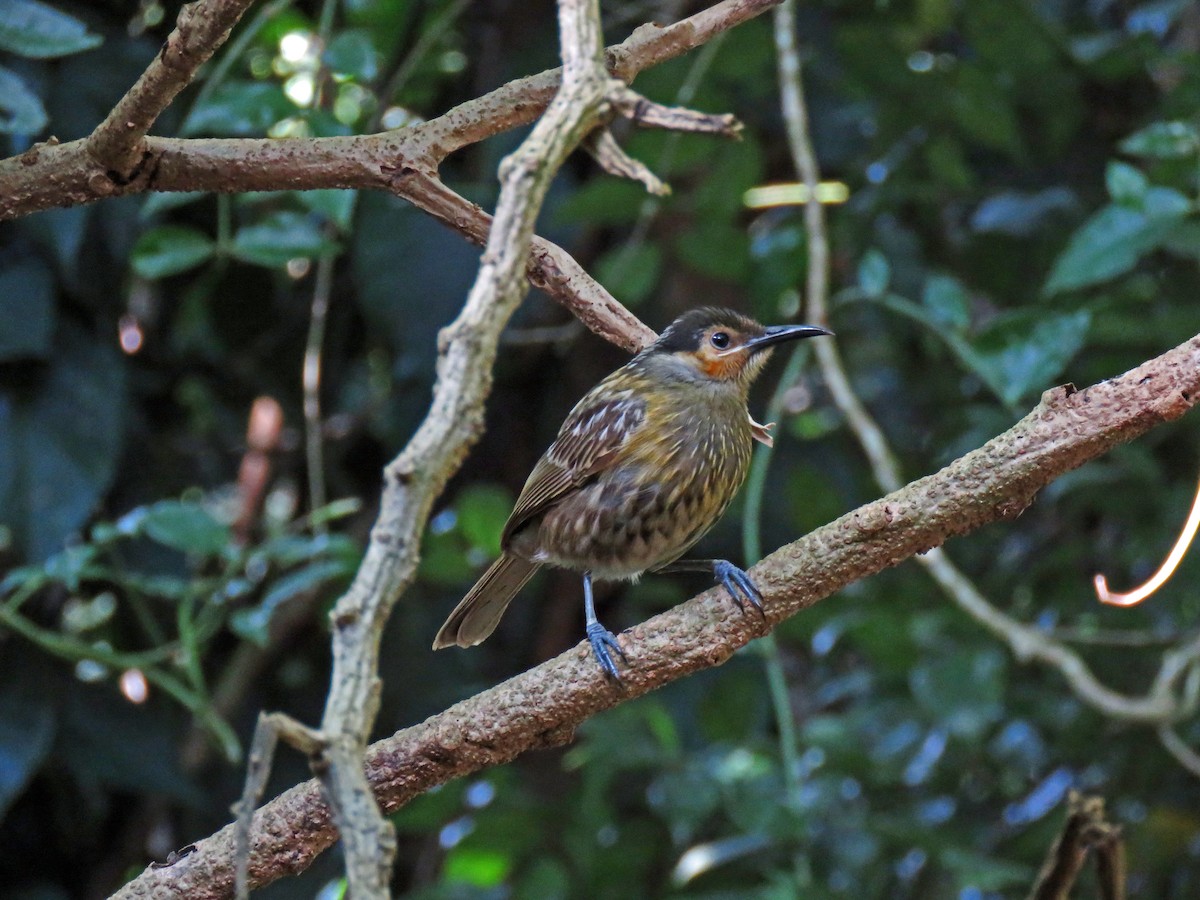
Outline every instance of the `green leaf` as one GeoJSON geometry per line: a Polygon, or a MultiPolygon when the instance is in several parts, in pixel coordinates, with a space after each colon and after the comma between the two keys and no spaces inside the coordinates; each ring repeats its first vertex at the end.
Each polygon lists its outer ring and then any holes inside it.
{"type": "Polygon", "coordinates": [[[4,817],[10,806],[21,794],[50,752],[57,727],[57,704],[49,701],[45,679],[49,673],[41,670],[47,667],[41,658],[11,642],[4,655],[5,663],[0,668],[0,818],[4,817]]]}
{"type": "Polygon", "coordinates": [[[460,494],[455,505],[458,513],[458,522],[463,534],[472,545],[482,550],[490,557],[498,555],[500,551],[500,535],[513,507],[513,499],[507,491],[496,486],[484,484],[470,487],[460,494]]]}
{"type": "Polygon", "coordinates": [[[50,353],[56,316],[56,287],[53,273],[40,258],[31,256],[0,267],[0,361],[23,359],[45,359],[50,353]]]}
{"type": "Polygon", "coordinates": [[[202,191],[173,191],[169,192],[156,192],[146,195],[139,211],[139,219],[148,220],[161,213],[187,205],[208,196],[208,192],[202,191]]]}
{"type": "Polygon", "coordinates": [[[1192,124],[1180,121],[1163,121],[1153,123],[1123,140],[1120,145],[1121,151],[1132,155],[1160,159],[1184,158],[1200,152],[1200,131],[1192,124]]]}
{"type": "Polygon", "coordinates": [[[934,274],[927,279],[922,295],[922,305],[928,310],[930,318],[938,325],[957,331],[965,331],[970,323],[969,299],[965,290],[960,282],[951,276],[934,274]]]}
{"type": "Polygon", "coordinates": [[[958,89],[951,96],[954,111],[959,124],[967,133],[986,146],[1015,155],[1021,151],[1020,128],[1007,91],[993,73],[985,71],[977,65],[965,64],[959,70],[958,89]]]}
{"type": "Polygon", "coordinates": [[[1000,318],[975,339],[973,363],[979,373],[1007,404],[1014,405],[1029,393],[1045,389],[1081,348],[1085,342],[1091,317],[1087,310],[1065,313],[1048,313],[1035,308],[1025,308],[1000,318]]]}
{"type": "Polygon", "coordinates": [[[36,0],[5,0],[0,6],[0,48],[21,56],[33,58],[52,58],[72,54],[98,46],[103,40],[101,36],[89,33],[82,22],[36,0]]]}
{"type": "Polygon", "coordinates": [[[65,548],[45,561],[43,568],[46,577],[63,585],[72,592],[80,590],[81,582],[96,575],[96,568],[94,564],[98,555],[96,547],[87,543],[65,548]]]}
{"type": "Polygon", "coordinates": [[[890,265],[882,252],[875,248],[871,248],[865,253],[858,266],[857,275],[858,284],[863,293],[872,298],[881,297],[887,291],[890,279],[890,265]]]}
{"type": "Polygon", "coordinates": [[[135,272],[144,278],[157,279],[180,273],[209,260],[215,251],[215,244],[208,236],[196,229],[175,225],[164,225],[149,230],[140,237],[132,250],[131,263],[135,272]]]}
{"type": "Polygon", "coordinates": [[[360,81],[367,82],[374,80],[379,75],[379,54],[374,45],[368,32],[361,29],[348,29],[341,32],[332,40],[322,56],[322,60],[329,69],[337,73],[350,76],[360,81]]]}
{"type": "Polygon", "coordinates": [[[1156,198],[1162,189],[1151,189],[1144,198],[1145,206],[1156,206],[1154,213],[1115,204],[1104,207],[1075,232],[1054,265],[1042,292],[1047,296],[1105,281],[1131,270],[1143,254],[1153,249],[1168,237],[1186,211],[1186,203],[1181,209],[1175,201],[1168,204],[1156,198]]]}
{"type": "Polygon", "coordinates": [[[283,267],[292,259],[300,257],[313,257],[337,251],[337,244],[325,238],[317,221],[311,217],[292,211],[279,211],[270,214],[260,222],[240,228],[235,235],[232,248],[233,255],[243,261],[268,267],[283,267]]]}
{"type": "Polygon", "coordinates": [[[139,531],[160,544],[188,553],[203,556],[215,556],[227,547],[231,539],[229,528],[215,519],[206,509],[195,503],[173,500],[164,500],[156,503],[147,508],[138,522],[139,531]]]}
{"type": "Polygon", "coordinates": [[[15,541],[29,560],[40,561],[61,549],[65,540],[83,524],[112,480],[121,444],[125,403],[123,361],[115,349],[115,341],[100,341],[73,325],[64,325],[57,336],[49,366],[30,372],[28,382],[18,390],[0,389],[0,522],[12,530],[15,541]]]}
{"type": "Polygon", "coordinates": [[[690,228],[678,235],[675,245],[680,257],[693,271],[713,278],[730,282],[740,282],[748,276],[750,268],[749,239],[744,229],[724,219],[702,217],[690,228]]]}
{"type": "Polygon", "coordinates": [[[1073,209],[1078,205],[1075,195],[1065,187],[1060,186],[1029,193],[1003,189],[982,201],[971,217],[971,228],[982,233],[997,233],[1021,237],[1032,236],[1057,214],[1073,209]]]}
{"type": "Polygon", "coordinates": [[[317,189],[317,190],[297,192],[294,194],[306,208],[323,216],[341,232],[345,233],[350,231],[358,196],[358,191],[347,189],[317,189]]]}
{"type": "Polygon", "coordinates": [[[315,589],[329,581],[349,577],[353,572],[353,566],[348,566],[343,560],[325,560],[316,561],[280,578],[256,607],[239,610],[230,618],[230,628],[235,634],[260,646],[266,646],[269,640],[269,629],[271,620],[280,606],[302,593],[315,589]]]}
{"type": "Polygon", "coordinates": [[[552,220],[557,225],[572,223],[587,223],[592,226],[605,225],[631,225],[636,221],[647,197],[644,187],[632,181],[598,177],[586,183],[553,209],[552,220]]]}
{"type": "Polygon", "coordinates": [[[909,681],[914,697],[932,719],[942,724],[950,733],[966,739],[976,739],[990,726],[1003,718],[1004,708],[1002,704],[1007,675],[1006,662],[1002,653],[994,648],[980,649],[974,647],[960,649],[938,658],[921,660],[911,671],[909,681]]]}
{"type": "Polygon", "coordinates": [[[503,882],[512,867],[512,861],[509,856],[494,850],[458,846],[448,853],[443,864],[443,878],[450,883],[464,883],[480,887],[490,887],[497,886],[503,882]]]}
{"type": "Polygon", "coordinates": [[[269,82],[227,81],[215,89],[206,101],[193,107],[180,130],[180,135],[189,136],[201,134],[242,137],[263,136],[275,124],[293,114],[296,109],[277,83],[269,82]]]}
{"type": "Polygon", "coordinates": [[[21,78],[5,67],[0,67],[0,133],[10,133],[32,135],[41,131],[46,126],[48,119],[45,109],[39,97],[29,89],[21,78]]]}
{"type": "Polygon", "coordinates": [[[662,252],[658,245],[651,243],[641,243],[627,253],[622,246],[599,257],[596,263],[596,271],[600,282],[606,286],[617,299],[627,306],[636,306],[648,297],[658,284],[662,262],[662,252]]]}
{"type": "Polygon", "coordinates": [[[1144,199],[1149,186],[1148,178],[1138,168],[1118,160],[1111,160],[1107,166],[1105,176],[1106,187],[1111,198],[1116,203],[1132,206],[1139,206],[1144,199]]]}
{"type": "Polygon", "coordinates": [[[1007,888],[1028,885],[1033,875],[1032,867],[998,859],[991,855],[985,855],[956,847],[944,849],[939,855],[939,860],[955,877],[959,886],[974,888],[978,891],[997,892],[1007,888]]]}

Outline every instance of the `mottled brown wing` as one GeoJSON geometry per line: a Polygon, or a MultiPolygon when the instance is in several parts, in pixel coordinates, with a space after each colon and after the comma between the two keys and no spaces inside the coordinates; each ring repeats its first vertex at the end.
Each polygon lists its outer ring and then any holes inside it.
{"type": "Polygon", "coordinates": [[[539,461],[530,475],[502,534],[502,545],[506,546],[513,533],[569,493],[584,484],[612,463],[620,449],[643,424],[645,417],[645,403],[627,391],[603,400],[601,395],[609,392],[596,390],[577,405],[567,418],[554,442],[539,461]]]}

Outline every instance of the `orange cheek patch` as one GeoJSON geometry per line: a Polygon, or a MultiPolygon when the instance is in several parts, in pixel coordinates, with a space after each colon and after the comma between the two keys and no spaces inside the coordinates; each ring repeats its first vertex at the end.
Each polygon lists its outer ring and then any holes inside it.
{"type": "Polygon", "coordinates": [[[741,354],[736,353],[723,356],[705,356],[700,363],[700,367],[705,374],[711,378],[724,380],[735,377],[743,367],[744,361],[741,354]]]}

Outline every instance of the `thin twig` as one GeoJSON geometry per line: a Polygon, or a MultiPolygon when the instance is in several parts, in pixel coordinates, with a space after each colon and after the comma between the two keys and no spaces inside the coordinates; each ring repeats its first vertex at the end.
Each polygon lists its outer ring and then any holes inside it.
{"type": "Polygon", "coordinates": [[[1104,801],[1101,797],[1080,795],[1072,790],[1067,799],[1068,812],[1063,828],[1050,848],[1029,895],[1029,900],[1068,900],[1089,853],[1095,853],[1102,900],[1122,900],[1125,894],[1124,853],[1120,827],[1110,824],[1106,818],[1104,801]]]}
{"type": "MultiPolygon", "coordinates": [[[[314,510],[324,507],[327,501],[324,473],[324,438],[320,399],[321,365],[325,331],[332,290],[335,255],[327,252],[318,258],[310,310],[310,319],[302,367],[303,411],[305,420],[305,445],[307,476],[309,491],[309,509],[314,510]]],[[[314,527],[320,533],[326,529],[322,522],[314,527]]]]}
{"type": "Polygon", "coordinates": [[[89,153],[95,161],[116,176],[115,180],[129,180],[136,168],[143,164],[145,153],[144,140],[151,126],[170,103],[191,81],[197,70],[222,44],[253,0],[206,0],[181,6],[176,25],[160,51],[138,80],[114,107],[106,118],[86,140],[89,153]]]}

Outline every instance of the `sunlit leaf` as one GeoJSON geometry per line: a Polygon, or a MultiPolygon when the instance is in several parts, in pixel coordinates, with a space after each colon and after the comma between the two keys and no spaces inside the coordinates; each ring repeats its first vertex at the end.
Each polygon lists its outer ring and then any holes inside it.
{"type": "Polygon", "coordinates": [[[248,82],[230,80],[219,85],[205,101],[192,108],[181,129],[181,135],[188,136],[204,134],[218,136],[248,137],[265,135],[272,126],[295,112],[295,107],[275,82],[248,82]]]}
{"type": "Polygon", "coordinates": [[[500,551],[500,538],[502,529],[513,507],[513,499],[508,492],[498,487],[487,485],[476,485],[464,491],[456,500],[459,524],[464,535],[471,544],[483,550],[489,557],[498,555],[500,551]]]}
{"type": "Polygon", "coordinates": [[[465,847],[456,847],[448,854],[443,865],[443,876],[449,882],[459,882],[481,887],[488,887],[498,885],[503,881],[511,869],[513,860],[498,851],[465,847]]]}
{"type": "Polygon", "coordinates": [[[1161,159],[1168,159],[1186,157],[1200,152],[1200,130],[1190,123],[1179,121],[1166,121],[1153,123],[1123,140],[1120,145],[1122,152],[1133,155],[1161,159]]]}

